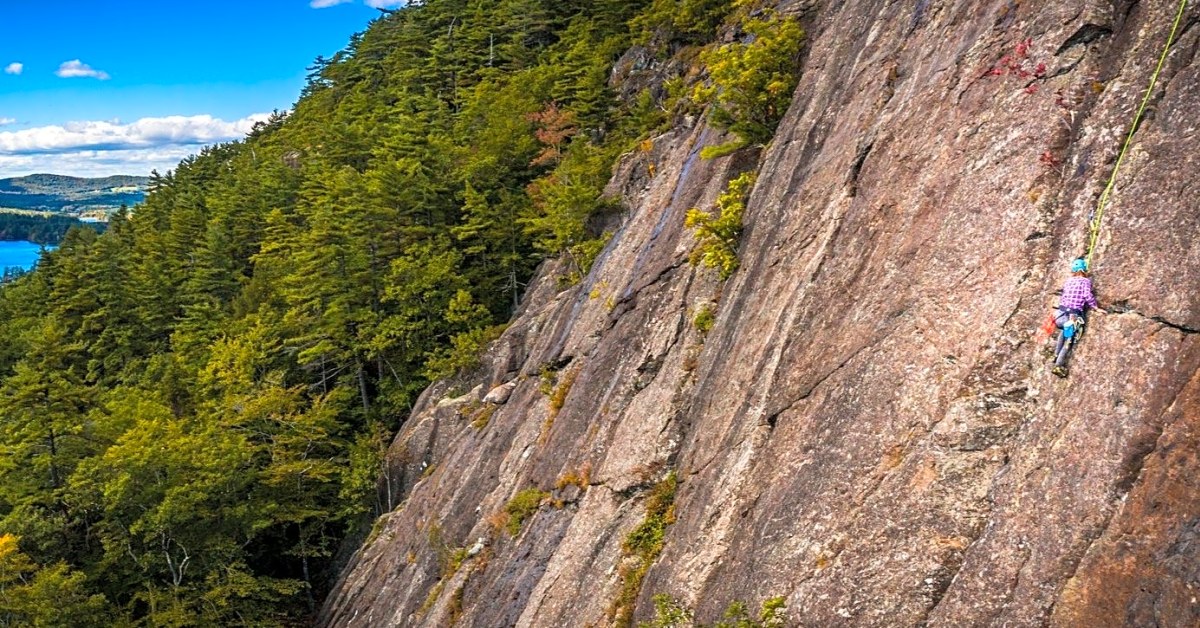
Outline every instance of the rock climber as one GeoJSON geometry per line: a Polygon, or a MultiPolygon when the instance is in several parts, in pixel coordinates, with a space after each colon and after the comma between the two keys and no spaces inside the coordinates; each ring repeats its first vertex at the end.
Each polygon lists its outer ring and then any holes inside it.
{"type": "Polygon", "coordinates": [[[1092,282],[1088,276],[1088,265],[1086,259],[1080,258],[1073,261],[1071,267],[1072,276],[1064,282],[1060,301],[1055,318],[1055,324],[1059,332],[1054,354],[1055,364],[1052,373],[1060,377],[1068,376],[1067,364],[1068,356],[1086,320],[1089,309],[1098,309],[1099,306],[1093,292],[1092,282]]]}

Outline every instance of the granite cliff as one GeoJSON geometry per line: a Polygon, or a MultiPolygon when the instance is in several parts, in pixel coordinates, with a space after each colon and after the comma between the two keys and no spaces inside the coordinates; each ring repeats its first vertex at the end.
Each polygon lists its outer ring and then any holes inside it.
{"type": "Polygon", "coordinates": [[[607,248],[581,284],[561,290],[552,264],[542,269],[506,333],[489,350],[478,372],[428,389],[391,447],[382,490],[390,510],[354,556],[321,614],[331,626],[602,626],[628,611],[638,622],[655,616],[652,595],[667,593],[703,622],[714,622],[730,602],[785,597],[789,626],[1190,626],[1200,624],[1200,195],[1197,119],[1200,115],[1200,6],[1190,6],[1120,177],[1093,262],[1103,312],[1094,315],[1065,381],[1052,376],[1035,332],[1087,235],[1086,227],[1176,14],[1169,0],[782,2],[808,31],[802,80],[772,143],[708,161],[698,151],[725,139],[701,119],[684,121],[620,162],[609,189],[627,207],[607,248]],[[695,241],[683,221],[689,207],[710,208],[731,178],[749,169],[760,172],[747,203],[738,270],[727,282],[687,262],[695,241]],[[670,477],[677,480],[661,546],[641,578],[626,539],[648,520],[670,477]],[[697,313],[713,313],[712,330],[696,329],[697,313]]]}

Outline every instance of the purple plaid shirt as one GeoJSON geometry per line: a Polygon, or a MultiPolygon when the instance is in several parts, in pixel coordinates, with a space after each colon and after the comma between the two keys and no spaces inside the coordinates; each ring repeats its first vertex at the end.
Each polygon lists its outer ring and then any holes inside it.
{"type": "Polygon", "coordinates": [[[1060,302],[1060,308],[1069,311],[1073,310],[1084,311],[1085,305],[1094,308],[1099,308],[1098,303],[1093,293],[1090,279],[1086,277],[1074,276],[1065,281],[1060,302]]]}

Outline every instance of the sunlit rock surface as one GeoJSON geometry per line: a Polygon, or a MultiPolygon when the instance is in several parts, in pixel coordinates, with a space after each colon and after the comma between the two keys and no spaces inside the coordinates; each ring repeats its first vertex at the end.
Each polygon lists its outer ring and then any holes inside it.
{"type": "Polygon", "coordinates": [[[1200,175],[1199,6],[1192,5],[1122,170],[1094,260],[1096,289],[1109,314],[1094,314],[1065,381],[1052,376],[1035,333],[1069,264],[1085,247],[1086,226],[1170,29],[1175,1],[784,2],[809,30],[803,77],[777,136],[766,149],[705,162],[698,150],[726,139],[701,121],[683,124],[621,161],[610,189],[630,207],[607,249],[582,284],[561,291],[550,266],[531,287],[522,309],[473,381],[432,386],[392,446],[383,492],[391,510],[352,561],[321,615],[325,624],[339,626],[608,626],[627,534],[644,520],[647,490],[673,468],[680,477],[673,524],[637,598],[636,620],[653,617],[652,595],[666,592],[712,623],[731,602],[786,596],[789,624],[808,626],[1200,626],[1200,175]],[[748,204],[739,271],[725,283],[686,262],[693,243],[682,222],[689,207],[710,207],[730,177],[757,166],[761,172],[748,204]],[[553,493],[513,538],[496,525],[510,498],[531,486],[553,493]],[[711,302],[716,326],[703,338],[692,319],[711,302]],[[481,403],[484,393],[514,381],[504,405],[481,403]]]}

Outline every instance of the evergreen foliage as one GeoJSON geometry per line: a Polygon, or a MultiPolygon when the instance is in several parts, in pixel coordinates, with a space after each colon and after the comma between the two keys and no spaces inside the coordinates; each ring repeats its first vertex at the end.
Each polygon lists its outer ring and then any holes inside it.
{"type": "Polygon", "coordinates": [[[759,16],[746,18],[740,22],[743,39],[701,53],[701,59],[708,69],[710,82],[696,86],[693,96],[699,102],[712,104],[711,120],[716,126],[728,129],[739,137],[732,144],[708,149],[703,156],[713,158],[748,145],[763,144],[770,140],[791,99],[799,78],[799,55],[806,35],[794,18],[781,18],[771,10],[763,10],[759,16]]]}
{"type": "MultiPolygon", "coordinates": [[[[756,180],[755,172],[745,172],[729,182],[726,191],[718,197],[717,206],[718,213],[715,217],[697,207],[688,211],[685,221],[686,226],[695,229],[697,244],[691,255],[692,263],[716,269],[721,279],[727,279],[739,266],[738,250],[746,199],[756,180]]],[[[699,319],[696,326],[701,327],[699,319]]]]}
{"type": "Polygon", "coordinates": [[[712,329],[716,321],[716,314],[713,304],[709,303],[705,303],[696,313],[693,319],[693,324],[702,337],[708,334],[712,329]]]}
{"type": "Polygon", "coordinates": [[[0,534],[0,626],[73,626],[84,627],[105,625],[102,618],[98,613],[104,609],[105,601],[102,595],[88,595],[83,574],[72,570],[63,562],[41,569],[19,550],[19,538],[9,534],[0,534]]]}
{"type": "MultiPolygon", "coordinates": [[[[765,599],[757,616],[753,618],[746,603],[741,601],[734,601],[727,607],[721,620],[711,626],[714,628],[783,628],[786,624],[786,598],[781,596],[765,599]]],[[[701,628],[705,625],[694,623],[692,611],[667,594],[658,594],[653,597],[656,613],[652,621],[639,623],[639,628],[701,628]]]]}
{"type": "Polygon", "coordinates": [[[658,40],[687,44],[702,44],[710,40],[717,29],[732,11],[735,3],[728,0],[653,0],[649,7],[631,22],[631,26],[638,34],[638,43],[647,43],[658,40]]]}
{"type": "Polygon", "coordinates": [[[507,516],[505,524],[505,529],[510,536],[517,536],[528,518],[538,511],[543,501],[550,497],[549,493],[540,490],[535,487],[531,487],[518,492],[506,505],[504,511],[507,516]]]}
{"type": "MultiPolygon", "coordinates": [[[[9,241],[24,240],[43,245],[57,245],[69,229],[85,224],[72,217],[49,215],[0,212],[0,241],[9,241]]],[[[86,223],[87,227],[100,231],[105,230],[105,225],[101,223],[86,223]]]]}
{"type": "Polygon", "coordinates": [[[725,611],[723,619],[715,624],[713,628],[783,628],[785,624],[786,597],[776,596],[763,601],[760,611],[755,619],[751,616],[749,608],[745,602],[737,601],[730,604],[725,611]]]}
{"type": "Polygon", "coordinates": [[[671,470],[665,478],[653,486],[646,501],[646,514],[644,520],[624,539],[621,566],[618,573],[620,584],[617,596],[609,607],[609,615],[615,626],[632,626],[635,605],[646,574],[663,550],[667,528],[677,520],[674,503],[678,482],[676,472],[671,470]]]}
{"type": "Polygon", "coordinates": [[[652,598],[655,606],[655,616],[650,622],[640,622],[637,628],[690,628],[693,624],[693,614],[691,610],[682,605],[668,594],[657,594],[652,598]]]}

